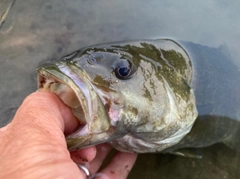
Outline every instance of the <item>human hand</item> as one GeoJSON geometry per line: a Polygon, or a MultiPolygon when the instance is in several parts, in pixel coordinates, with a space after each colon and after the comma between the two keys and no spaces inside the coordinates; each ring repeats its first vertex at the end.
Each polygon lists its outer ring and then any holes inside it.
{"type": "Polygon", "coordinates": [[[69,153],[64,136],[73,132],[78,127],[78,122],[72,114],[70,109],[54,94],[49,92],[36,92],[27,97],[19,108],[14,117],[13,121],[6,126],[0,129],[0,160],[0,177],[5,179],[12,178],[24,179],[31,178],[78,178],[83,179],[87,177],[84,172],[80,170],[76,163],[83,163],[89,170],[91,175],[95,175],[95,177],[91,177],[89,178],[106,179],[122,179],[126,178],[134,163],[137,156],[137,154],[117,152],[108,165],[97,174],[95,174],[99,169],[103,161],[109,152],[111,148],[108,144],[102,144],[77,151],[69,153]]]}

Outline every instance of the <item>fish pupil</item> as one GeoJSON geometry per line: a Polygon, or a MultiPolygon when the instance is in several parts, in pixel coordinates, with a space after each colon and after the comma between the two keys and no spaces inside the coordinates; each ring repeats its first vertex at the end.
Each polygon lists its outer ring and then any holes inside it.
{"type": "Polygon", "coordinates": [[[115,72],[115,76],[119,79],[123,80],[130,79],[135,71],[136,71],[135,68],[131,62],[127,60],[119,62],[114,71],[115,72]]]}
{"type": "Polygon", "coordinates": [[[130,68],[126,66],[122,66],[124,67],[121,67],[118,69],[119,75],[123,77],[127,77],[129,75],[130,69],[130,68]]]}

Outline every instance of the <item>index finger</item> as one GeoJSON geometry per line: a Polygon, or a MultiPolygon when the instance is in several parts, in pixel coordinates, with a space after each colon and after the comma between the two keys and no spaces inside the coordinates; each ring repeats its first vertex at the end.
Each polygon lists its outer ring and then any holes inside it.
{"type": "Polygon", "coordinates": [[[78,120],[74,117],[70,108],[65,104],[63,102],[57,95],[51,92],[45,91],[39,91],[29,95],[23,102],[22,104],[17,111],[15,116],[12,122],[15,123],[30,123],[30,122],[39,124],[41,123],[46,127],[57,127],[61,129],[65,134],[69,134],[73,132],[77,128],[79,124],[78,120]],[[37,119],[35,120],[29,121],[26,115],[32,117],[32,119],[37,119]],[[46,119],[44,120],[39,120],[39,116],[43,116],[41,117],[46,119]]]}

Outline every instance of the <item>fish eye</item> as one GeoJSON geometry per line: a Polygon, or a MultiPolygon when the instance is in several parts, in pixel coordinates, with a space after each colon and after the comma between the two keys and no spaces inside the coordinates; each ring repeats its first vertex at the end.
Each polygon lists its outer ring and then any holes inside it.
{"type": "Polygon", "coordinates": [[[126,62],[128,63],[123,63],[119,64],[115,70],[115,73],[116,77],[123,80],[131,78],[133,73],[134,73],[134,69],[132,63],[128,61],[126,62]]]}

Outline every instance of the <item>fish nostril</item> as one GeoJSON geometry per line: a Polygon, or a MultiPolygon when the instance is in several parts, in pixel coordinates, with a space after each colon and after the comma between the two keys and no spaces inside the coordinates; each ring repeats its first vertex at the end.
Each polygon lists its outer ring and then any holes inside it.
{"type": "Polygon", "coordinates": [[[94,65],[96,63],[96,59],[92,58],[88,58],[87,61],[90,65],[94,65]]]}

